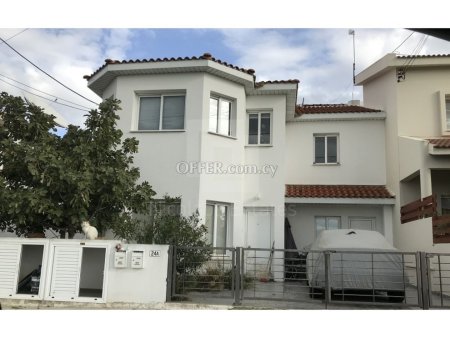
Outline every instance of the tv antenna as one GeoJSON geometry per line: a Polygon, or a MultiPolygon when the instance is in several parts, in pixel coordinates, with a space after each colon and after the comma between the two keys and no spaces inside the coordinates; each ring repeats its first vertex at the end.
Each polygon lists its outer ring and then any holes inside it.
{"type": "Polygon", "coordinates": [[[352,35],[353,39],[353,81],[352,98],[352,102],[354,98],[354,93],[355,79],[355,30],[353,29],[349,29],[348,34],[351,35],[352,35]]]}

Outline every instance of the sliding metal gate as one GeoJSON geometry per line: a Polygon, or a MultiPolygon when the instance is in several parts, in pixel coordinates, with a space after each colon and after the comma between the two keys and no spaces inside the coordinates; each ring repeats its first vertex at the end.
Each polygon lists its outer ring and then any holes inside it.
{"type": "Polygon", "coordinates": [[[339,304],[360,306],[369,305],[381,308],[398,307],[421,308],[450,308],[450,254],[414,252],[327,251],[323,252],[258,248],[238,248],[172,247],[169,263],[168,292],[168,300],[244,305],[265,304],[269,302],[271,307],[285,307],[288,302],[304,303],[305,308],[326,308],[330,305],[339,306],[339,304]]]}

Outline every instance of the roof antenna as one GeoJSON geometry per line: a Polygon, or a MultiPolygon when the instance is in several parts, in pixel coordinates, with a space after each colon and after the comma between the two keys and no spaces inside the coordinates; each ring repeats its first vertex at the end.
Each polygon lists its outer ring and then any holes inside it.
{"type": "Polygon", "coordinates": [[[353,81],[352,98],[352,102],[354,99],[354,93],[355,79],[355,30],[353,29],[349,29],[348,34],[353,36],[353,81]]]}

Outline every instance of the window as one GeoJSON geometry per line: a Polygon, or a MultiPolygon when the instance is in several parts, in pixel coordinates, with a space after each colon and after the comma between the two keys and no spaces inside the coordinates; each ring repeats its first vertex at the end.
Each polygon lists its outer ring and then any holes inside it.
{"type": "Polygon", "coordinates": [[[450,97],[446,96],[445,100],[446,118],[446,127],[450,132],[450,97]]]}
{"type": "Polygon", "coordinates": [[[441,214],[444,215],[450,215],[450,196],[448,195],[442,195],[441,198],[441,214]]]}
{"type": "Polygon", "coordinates": [[[230,206],[228,205],[216,203],[207,203],[206,207],[206,211],[205,224],[207,228],[208,232],[208,236],[209,242],[214,247],[226,247],[229,228],[229,218],[230,206]]]}
{"type": "Polygon", "coordinates": [[[227,99],[216,97],[211,97],[210,100],[209,125],[209,132],[220,134],[228,136],[233,136],[234,132],[232,122],[233,122],[232,113],[232,101],[227,99]]]}
{"type": "Polygon", "coordinates": [[[139,113],[138,130],[175,130],[184,129],[185,103],[185,95],[161,95],[159,96],[152,96],[140,97],[139,113]]]}
{"type": "Polygon", "coordinates": [[[314,135],[314,164],[338,164],[338,135],[333,134],[331,135],[314,135]]]}
{"type": "Polygon", "coordinates": [[[372,230],[377,230],[376,227],[376,218],[374,217],[361,217],[349,216],[348,221],[349,219],[349,227],[350,229],[369,230],[374,231],[372,230]]]}
{"type": "Polygon", "coordinates": [[[315,228],[316,236],[323,230],[333,230],[340,229],[341,227],[341,219],[342,218],[333,216],[334,217],[322,216],[316,216],[315,219],[315,228]]]}
{"type": "Polygon", "coordinates": [[[271,113],[267,112],[253,112],[248,114],[248,145],[271,145],[271,113]]]}
{"type": "Polygon", "coordinates": [[[148,214],[134,214],[133,217],[137,220],[142,221],[144,226],[155,224],[154,223],[156,216],[165,216],[167,215],[171,216],[175,216],[180,215],[181,203],[179,199],[169,200],[163,199],[158,200],[154,200],[150,203],[149,208],[148,214]]]}

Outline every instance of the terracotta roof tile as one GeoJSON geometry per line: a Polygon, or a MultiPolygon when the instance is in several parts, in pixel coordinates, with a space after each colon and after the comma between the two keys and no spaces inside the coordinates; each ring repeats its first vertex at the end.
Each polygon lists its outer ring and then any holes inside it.
{"type": "Polygon", "coordinates": [[[267,84],[298,84],[300,81],[297,79],[290,79],[288,80],[279,80],[263,81],[255,82],[255,87],[258,88],[259,88],[267,84]]]}
{"type": "Polygon", "coordinates": [[[381,112],[381,110],[372,109],[356,105],[338,104],[309,104],[307,105],[297,105],[296,110],[296,115],[300,116],[304,114],[314,114],[335,113],[364,113],[377,112],[381,112]]]}
{"type": "Polygon", "coordinates": [[[111,64],[117,64],[140,63],[167,62],[185,61],[206,60],[210,60],[227,67],[232,68],[250,75],[254,75],[255,70],[251,69],[246,69],[230,64],[219,59],[214,58],[210,53],[205,53],[199,57],[194,56],[190,57],[164,58],[159,58],[154,59],[152,58],[148,59],[124,60],[120,61],[118,60],[106,59],[105,64],[96,70],[90,75],[85,75],[83,78],[88,80],[108,65],[111,64]]]}
{"type": "Polygon", "coordinates": [[[436,148],[450,148],[450,137],[445,137],[447,138],[442,138],[428,139],[429,143],[433,144],[433,147],[436,148]]]}
{"type": "Polygon", "coordinates": [[[285,197],[318,198],[393,198],[394,196],[389,192],[385,186],[373,185],[285,185],[285,197]]]}

